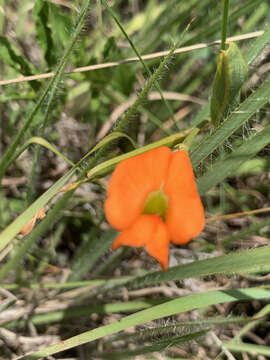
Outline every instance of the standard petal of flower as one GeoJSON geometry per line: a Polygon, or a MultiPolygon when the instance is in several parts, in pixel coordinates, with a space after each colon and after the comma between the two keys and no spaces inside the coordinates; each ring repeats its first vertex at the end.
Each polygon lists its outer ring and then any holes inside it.
{"type": "Polygon", "coordinates": [[[127,229],[141,213],[144,205],[145,200],[149,193],[153,191],[158,190],[163,182],[167,172],[171,155],[170,149],[166,147],[162,147],[145,152],[142,154],[123,161],[117,166],[112,175],[108,188],[108,198],[105,204],[105,212],[107,219],[112,226],[119,230],[127,229]]]}
{"type": "Polygon", "coordinates": [[[187,151],[181,150],[173,153],[169,169],[168,177],[164,187],[164,192],[168,195],[169,199],[168,209],[166,223],[168,227],[170,239],[174,244],[182,244],[187,242],[192,238],[198,235],[203,229],[205,221],[204,211],[197,189],[191,163],[187,151]]]}
{"type": "Polygon", "coordinates": [[[115,249],[122,245],[126,246],[130,246],[139,247],[145,246],[148,253],[158,261],[159,261],[164,271],[167,269],[168,262],[169,244],[169,239],[168,232],[166,226],[158,216],[154,215],[140,215],[131,227],[123,231],[115,240],[112,246],[113,249],[115,249]]]}

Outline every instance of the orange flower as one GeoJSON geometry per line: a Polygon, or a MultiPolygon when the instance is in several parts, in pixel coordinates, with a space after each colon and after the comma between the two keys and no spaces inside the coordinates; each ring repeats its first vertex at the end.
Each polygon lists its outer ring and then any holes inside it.
{"type": "Polygon", "coordinates": [[[183,244],[199,234],[204,226],[204,210],[197,189],[191,163],[187,152],[183,150],[173,152],[167,147],[163,146],[122,161],[115,169],[110,180],[108,188],[108,197],[105,203],[105,212],[108,222],[116,229],[122,231],[111,247],[115,249],[122,245],[138,247],[144,246],[150,255],[160,262],[163,270],[167,270],[169,253],[169,242],[176,244],[183,244]]]}

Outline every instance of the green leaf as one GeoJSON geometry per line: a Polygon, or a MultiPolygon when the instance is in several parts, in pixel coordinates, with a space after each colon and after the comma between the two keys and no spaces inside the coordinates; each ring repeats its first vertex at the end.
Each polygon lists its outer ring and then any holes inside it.
{"type": "Polygon", "coordinates": [[[79,161],[81,162],[85,160],[87,158],[93,153],[99,149],[103,147],[107,144],[113,141],[122,137],[124,137],[129,140],[132,145],[136,150],[137,146],[137,145],[131,137],[123,132],[118,131],[114,131],[100,140],[82,159],[79,161]]]}
{"type": "MultiPolygon", "coordinates": [[[[87,174],[89,180],[97,176],[101,173],[103,173],[110,169],[116,165],[121,161],[128,158],[141,154],[149,150],[162,146],[172,146],[178,144],[186,136],[194,130],[191,128],[181,132],[164,138],[153,143],[136,149],[132,151],[113,158],[114,159],[107,160],[91,169],[87,174]]],[[[116,134],[115,132],[110,135],[116,134]]]]}
{"type": "MultiPolygon", "coordinates": [[[[158,299],[148,299],[144,301],[130,301],[111,303],[107,304],[103,304],[80,306],[72,306],[63,310],[56,311],[43,314],[38,314],[31,316],[31,321],[33,325],[40,325],[44,324],[57,323],[80,317],[86,317],[95,314],[109,315],[113,313],[126,312],[128,313],[134,311],[145,309],[164,302],[164,297],[162,300],[158,299]]],[[[23,319],[16,321],[12,321],[6,325],[9,328],[20,327],[20,328],[26,325],[27,321],[23,319]]]]}
{"type": "MultiPolygon", "coordinates": [[[[251,47],[250,47],[248,52],[244,56],[244,62],[249,65],[251,65],[269,43],[270,39],[270,25],[267,25],[264,30],[264,34],[259,37],[254,41],[253,42],[251,47]]],[[[210,106],[207,102],[201,109],[194,119],[192,120],[191,125],[192,126],[197,126],[209,117],[210,106]]]]}
{"type": "Polygon", "coordinates": [[[24,144],[14,155],[11,160],[11,162],[15,161],[31,144],[37,144],[42,146],[48,149],[60,157],[71,166],[75,166],[75,164],[63,155],[57,148],[52,145],[46,140],[40,137],[32,137],[24,143],[24,144]]]}
{"type": "Polygon", "coordinates": [[[236,175],[243,175],[258,174],[267,171],[270,167],[270,161],[269,157],[267,158],[259,157],[247,161],[241,165],[237,170],[236,168],[236,175]]]}
{"type": "Polygon", "coordinates": [[[251,48],[249,48],[249,50],[245,56],[245,60],[248,65],[251,65],[254,61],[260,54],[263,50],[269,43],[270,39],[270,24],[266,25],[268,26],[265,26],[264,32],[261,36],[256,39],[251,48]]]}
{"type": "Polygon", "coordinates": [[[216,126],[220,123],[222,119],[225,114],[225,111],[227,107],[230,95],[230,85],[229,68],[227,56],[225,51],[222,51],[219,55],[217,68],[214,80],[212,93],[210,106],[212,123],[216,126]]]}
{"type": "Polygon", "coordinates": [[[268,76],[258,89],[255,91],[231,113],[230,116],[215,129],[212,134],[205,136],[199,144],[195,148],[191,153],[191,160],[194,167],[196,166],[216,149],[241,126],[250,119],[253,114],[257,111],[266,103],[267,103],[270,97],[270,88],[269,84],[270,80],[270,76],[268,76]]]}
{"type": "Polygon", "coordinates": [[[143,310],[123,318],[119,321],[85,332],[50,346],[45,349],[23,356],[22,356],[21,360],[37,359],[46,356],[52,355],[65,350],[73,348],[78,346],[104,337],[105,336],[113,334],[131,327],[147,323],[154,320],[188,311],[194,310],[221,303],[243,300],[264,299],[262,298],[270,299],[270,289],[260,287],[260,288],[225,290],[212,291],[190,295],[175,299],[159,305],[154,306],[149,309],[143,310]]]}
{"type": "Polygon", "coordinates": [[[130,289],[156,285],[157,284],[169,281],[175,281],[190,278],[194,278],[216,274],[225,274],[230,275],[239,272],[260,272],[269,270],[270,266],[268,259],[270,255],[270,246],[266,246],[264,247],[238,252],[231,253],[227,255],[220,256],[203,260],[198,260],[191,263],[176,266],[169,268],[166,272],[158,271],[141,276],[131,280],[124,284],[125,288],[130,289]]]}
{"type": "Polygon", "coordinates": [[[27,60],[20,52],[17,48],[7,37],[0,35],[0,43],[1,61],[9,65],[19,72],[24,75],[33,75],[33,71],[34,71],[33,67],[27,60]]]}
{"type": "Polygon", "coordinates": [[[196,127],[203,123],[205,121],[210,120],[210,103],[208,102],[203,106],[202,107],[193,120],[192,120],[190,125],[194,127],[196,127]]]}
{"type": "MultiPolygon", "coordinates": [[[[50,12],[49,13],[49,19],[50,21],[53,40],[55,44],[55,51],[60,55],[63,49],[68,43],[70,39],[70,33],[74,26],[72,13],[69,13],[61,11],[61,7],[54,4],[50,1],[49,8],[50,12]]],[[[75,2],[70,2],[71,4],[75,2]]],[[[77,15],[77,11],[75,14],[77,15]]]]}
{"type": "Polygon", "coordinates": [[[234,104],[239,96],[239,92],[247,76],[247,72],[248,72],[246,63],[236,43],[231,42],[229,46],[228,50],[226,50],[226,55],[228,60],[229,72],[230,85],[229,92],[229,101],[228,106],[232,107],[233,102],[234,104]]]}
{"type": "MultiPolygon", "coordinates": [[[[104,284],[108,281],[108,279],[101,279],[97,280],[91,280],[83,281],[71,282],[59,283],[47,282],[39,283],[41,282],[31,283],[24,283],[26,282],[20,283],[7,284],[1,283],[1,288],[2,288],[13,291],[20,290],[21,288],[22,287],[32,289],[67,289],[84,287],[88,287],[88,288],[104,284]]],[[[114,282],[119,283],[125,282],[127,278],[131,278],[129,277],[123,277],[119,278],[115,278],[109,280],[114,282]]]]}
{"type": "Polygon", "coordinates": [[[270,125],[261,131],[256,134],[243,143],[243,144],[230,154],[224,158],[224,157],[218,159],[215,163],[211,165],[211,169],[204,174],[203,176],[199,178],[197,184],[199,193],[202,195],[229,176],[234,174],[241,165],[253,157],[261,150],[270,143],[270,125]]]}
{"type": "MultiPolygon", "coordinates": [[[[12,42],[6,37],[2,35],[0,35],[0,47],[1,61],[10,66],[20,73],[21,74],[25,76],[32,75],[36,72],[32,64],[26,59],[12,42]]],[[[37,81],[33,81],[29,83],[35,90],[39,89],[40,85],[37,81]]]]}
{"type": "Polygon", "coordinates": [[[270,347],[268,346],[254,344],[240,343],[239,344],[230,342],[225,342],[224,341],[223,346],[230,351],[235,352],[242,352],[249,353],[253,355],[255,354],[257,355],[261,355],[270,356],[270,347]]]}
{"type": "Polygon", "coordinates": [[[56,62],[56,58],[54,49],[54,45],[51,28],[49,25],[49,5],[47,1],[41,0],[36,0],[35,3],[32,14],[36,24],[36,28],[37,38],[39,44],[43,50],[45,55],[45,58],[49,66],[52,67],[56,62]]]}
{"type": "Polygon", "coordinates": [[[66,183],[74,174],[76,170],[76,166],[70,170],[50,188],[30,206],[18,217],[5,229],[0,233],[0,250],[2,250],[20,231],[23,226],[41,210],[50,200],[66,183]]]}
{"type": "Polygon", "coordinates": [[[183,280],[189,278],[194,278],[206,276],[210,276],[216,274],[222,274],[231,275],[237,273],[255,273],[269,271],[270,267],[268,259],[270,255],[270,247],[265,246],[260,248],[248,250],[240,252],[236,252],[225,255],[207,259],[194,261],[192,263],[184,264],[177,266],[171,267],[165,272],[161,271],[157,271],[141,276],[136,277],[123,283],[119,286],[113,283],[108,282],[106,285],[98,287],[92,290],[93,295],[107,292],[109,290],[115,290],[119,291],[119,287],[124,287],[127,289],[135,289],[149,286],[153,286],[165,282],[183,280]]]}
{"type": "Polygon", "coordinates": [[[186,342],[193,341],[198,338],[204,335],[208,332],[208,329],[203,330],[176,337],[171,337],[168,339],[156,342],[149,346],[140,347],[134,350],[126,350],[101,354],[99,354],[100,357],[109,359],[113,360],[114,359],[118,359],[130,357],[135,357],[135,356],[147,354],[155,352],[160,352],[165,350],[169,348],[186,342]]]}
{"type": "Polygon", "coordinates": [[[188,329],[193,330],[199,328],[216,326],[220,325],[221,327],[227,324],[245,324],[246,327],[260,321],[255,319],[257,318],[261,319],[257,314],[253,317],[241,316],[219,317],[200,318],[196,320],[184,321],[183,320],[171,323],[161,326],[156,326],[153,328],[148,328],[138,331],[129,333],[127,332],[118,334],[104,341],[104,345],[106,346],[111,344],[115,341],[123,340],[134,341],[142,340],[140,339],[151,340],[157,336],[161,337],[162,335],[167,336],[172,333],[177,334],[184,330],[188,329]]]}
{"type": "Polygon", "coordinates": [[[237,104],[239,92],[246,78],[247,72],[247,67],[244,59],[238,47],[235,43],[230,43],[228,50],[222,51],[219,55],[217,69],[214,80],[211,101],[210,107],[211,109],[211,118],[214,125],[217,126],[226,115],[228,111],[237,104]]]}

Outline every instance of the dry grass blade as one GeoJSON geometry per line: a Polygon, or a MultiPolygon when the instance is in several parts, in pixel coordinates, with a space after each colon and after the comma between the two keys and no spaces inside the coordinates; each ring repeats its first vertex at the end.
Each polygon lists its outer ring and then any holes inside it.
{"type": "MultiPolygon", "coordinates": [[[[140,61],[137,57],[132,57],[119,61],[111,62],[100,64],[93,65],[82,67],[77,68],[65,73],[65,74],[80,73],[90,71],[97,70],[114,67],[124,64],[140,61]]],[[[0,86],[2,86],[17,83],[43,79],[50,78],[54,76],[54,72],[52,72],[42,74],[30,76],[22,76],[18,78],[7,80],[0,81],[0,86]]],[[[192,51],[205,48],[216,45],[221,43],[220,39],[210,43],[204,43],[178,48],[173,52],[176,54],[192,51]]],[[[265,31],[257,31],[251,33],[245,34],[238,36],[234,36],[227,39],[227,43],[231,41],[240,41],[257,37],[261,36],[265,31]]],[[[168,55],[170,51],[162,51],[154,53],[141,56],[143,60],[150,60],[168,55]]]]}

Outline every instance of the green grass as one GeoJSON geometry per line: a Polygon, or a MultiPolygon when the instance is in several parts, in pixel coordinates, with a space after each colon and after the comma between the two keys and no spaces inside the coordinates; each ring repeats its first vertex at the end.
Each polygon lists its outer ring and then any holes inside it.
{"type": "Polygon", "coordinates": [[[157,351],[166,359],[225,359],[228,353],[236,359],[244,360],[246,352],[253,359],[266,359],[269,354],[267,343],[269,284],[266,276],[269,271],[269,217],[267,213],[244,215],[247,211],[269,207],[269,105],[270,92],[269,76],[265,70],[270,32],[269,21],[270,3],[259,0],[214,2],[209,0],[169,1],[70,1],[15,0],[14,4],[0,0],[0,81],[19,79],[11,84],[2,84],[0,98],[1,123],[0,166],[0,289],[2,299],[0,321],[3,330],[0,347],[1,358],[37,359],[52,356],[77,359],[98,358],[114,359],[125,358],[157,359],[157,351]],[[121,248],[112,253],[110,246],[118,233],[107,224],[103,208],[109,176],[120,161],[164,145],[175,151],[184,144],[188,149],[207,217],[243,212],[241,217],[207,222],[203,232],[183,248],[171,245],[170,268],[163,273],[143,249],[121,248]],[[38,221],[32,231],[23,238],[20,231],[44,207],[47,217],[38,221]],[[226,38],[262,30],[263,34],[254,38],[238,40],[227,52],[226,38]],[[104,66],[97,70],[86,70],[75,73],[71,69],[119,61],[118,66],[104,66]],[[17,346],[11,346],[5,331],[12,331],[16,336],[17,346]],[[174,55],[177,48],[194,45],[194,49],[174,55]],[[221,342],[208,346],[213,332],[221,342]],[[23,76],[35,76],[34,80],[18,81],[23,76]],[[137,60],[126,64],[122,61],[135,56],[137,60]],[[167,55],[161,57],[154,54],[167,49],[167,55]],[[261,342],[251,342],[250,332],[261,342]],[[206,48],[195,47],[201,43],[210,43],[206,48]],[[143,60],[142,55],[153,54],[149,60],[143,60]],[[41,74],[55,73],[45,80],[41,74]],[[53,333],[58,340],[47,341],[53,333]],[[221,40],[221,44],[211,45],[214,40],[221,40]],[[40,342],[35,342],[36,334],[40,335],[40,342]],[[222,62],[217,60],[223,49],[222,62]],[[61,192],[68,185],[69,191],[61,192]]]}

